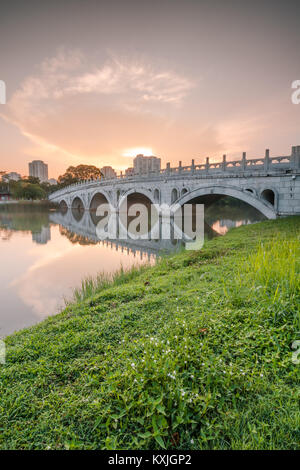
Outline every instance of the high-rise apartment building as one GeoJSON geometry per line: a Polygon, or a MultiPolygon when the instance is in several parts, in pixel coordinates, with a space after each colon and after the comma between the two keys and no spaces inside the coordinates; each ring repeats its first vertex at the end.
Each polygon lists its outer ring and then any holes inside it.
{"type": "Polygon", "coordinates": [[[36,242],[38,244],[47,244],[47,242],[51,240],[51,234],[50,227],[48,226],[42,226],[40,232],[33,232],[32,235],[32,240],[36,242]]]}
{"type": "Polygon", "coordinates": [[[153,156],[145,156],[141,154],[140,154],[135,157],[133,161],[134,167],[134,174],[146,174],[150,172],[159,172],[161,168],[161,159],[157,157],[153,156]]]}
{"type": "Polygon", "coordinates": [[[125,175],[128,176],[133,176],[134,172],[134,168],[130,167],[125,170],[125,175]]]}
{"type": "Polygon", "coordinates": [[[115,178],[117,175],[115,170],[110,166],[105,166],[101,168],[100,169],[100,170],[104,178],[115,178]]]}
{"type": "Polygon", "coordinates": [[[29,163],[29,176],[35,177],[39,178],[41,182],[47,181],[48,179],[48,165],[43,162],[44,161],[39,160],[35,160],[29,163]]]}

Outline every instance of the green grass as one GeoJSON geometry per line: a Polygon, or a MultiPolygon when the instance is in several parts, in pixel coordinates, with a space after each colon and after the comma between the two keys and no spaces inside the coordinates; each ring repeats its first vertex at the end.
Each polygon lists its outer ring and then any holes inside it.
{"type": "Polygon", "coordinates": [[[97,276],[84,278],[81,283],[81,288],[75,288],[73,292],[73,299],[70,301],[66,300],[66,305],[71,304],[71,305],[75,302],[81,302],[96,294],[99,291],[109,287],[110,287],[113,283],[115,287],[120,285],[136,278],[143,272],[144,272],[147,266],[143,265],[139,266],[133,266],[125,271],[123,267],[119,270],[114,273],[109,274],[104,272],[100,272],[97,276]]]}
{"type": "Polygon", "coordinates": [[[123,273],[111,283],[107,280],[87,284],[83,293],[77,293],[77,302],[68,306],[62,313],[43,322],[37,326],[7,337],[7,363],[0,366],[0,448],[5,449],[234,449],[298,449],[300,441],[299,383],[300,365],[292,362],[291,343],[300,338],[299,317],[300,292],[299,263],[300,217],[275,220],[231,230],[226,236],[207,242],[201,251],[180,253],[163,259],[154,267],[123,273]]]}

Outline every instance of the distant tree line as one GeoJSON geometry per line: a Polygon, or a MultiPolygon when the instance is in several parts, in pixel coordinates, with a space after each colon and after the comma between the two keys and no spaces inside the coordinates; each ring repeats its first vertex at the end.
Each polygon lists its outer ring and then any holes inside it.
{"type": "Polygon", "coordinates": [[[9,180],[8,182],[0,181],[0,192],[7,192],[15,199],[24,199],[31,200],[46,199],[48,195],[57,190],[66,186],[86,180],[97,179],[101,179],[103,176],[99,168],[92,165],[83,165],[71,166],[67,168],[66,172],[58,177],[58,184],[51,184],[48,182],[40,182],[39,178],[33,177],[25,177],[17,181],[13,180],[9,180]]]}
{"type": "Polygon", "coordinates": [[[0,182],[0,192],[8,192],[12,198],[17,199],[24,199],[31,200],[42,199],[46,199],[50,189],[51,185],[47,182],[41,183],[38,178],[32,177],[27,177],[17,181],[13,180],[9,180],[8,182],[0,182]]]}

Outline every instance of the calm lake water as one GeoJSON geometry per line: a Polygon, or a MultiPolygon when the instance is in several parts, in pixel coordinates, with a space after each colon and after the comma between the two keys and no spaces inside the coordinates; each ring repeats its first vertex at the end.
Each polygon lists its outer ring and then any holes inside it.
{"type": "MultiPolygon", "coordinates": [[[[14,205],[0,207],[0,256],[1,261],[0,282],[0,338],[20,329],[35,324],[48,316],[59,312],[65,305],[65,299],[71,299],[74,288],[79,287],[83,278],[94,276],[99,272],[112,273],[119,270],[122,265],[124,269],[144,263],[154,263],[156,258],[162,251],[168,252],[179,248],[180,242],[164,240],[153,241],[147,240],[130,242],[101,242],[97,239],[93,219],[89,213],[82,214],[69,211],[65,214],[55,211],[42,210],[35,207],[26,207],[21,210],[14,205]]],[[[210,207],[205,214],[207,236],[211,237],[226,233],[229,228],[262,220],[262,216],[251,208],[244,205],[240,207],[210,207]]]]}

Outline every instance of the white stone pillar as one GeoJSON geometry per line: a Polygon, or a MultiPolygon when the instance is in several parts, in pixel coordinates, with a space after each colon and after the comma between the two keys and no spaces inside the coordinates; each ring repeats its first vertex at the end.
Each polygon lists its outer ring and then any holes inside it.
{"type": "Polygon", "coordinates": [[[267,171],[269,170],[270,160],[269,151],[270,153],[269,149],[266,149],[265,153],[264,164],[264,170],[267,171]]]}

